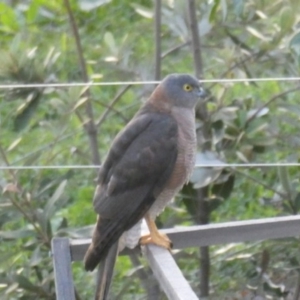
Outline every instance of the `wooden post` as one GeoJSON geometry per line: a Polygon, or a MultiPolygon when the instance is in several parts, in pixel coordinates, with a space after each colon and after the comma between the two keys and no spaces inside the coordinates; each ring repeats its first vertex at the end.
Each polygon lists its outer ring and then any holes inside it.
{"type": "Polygon", "coordinates": [[[52,254],[54,269],[55,284],[56,294],[56,300],[75,300],[75,295],[73,279],[72,275],[71,262],[70,245],[69,238],[52,238],[52,254]]]}

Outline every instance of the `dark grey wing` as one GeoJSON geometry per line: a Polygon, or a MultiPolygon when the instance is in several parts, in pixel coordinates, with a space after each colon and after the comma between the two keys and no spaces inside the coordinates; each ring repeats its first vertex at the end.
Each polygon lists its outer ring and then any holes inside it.
{"type": "Polygon", "coordinates": [[[177,157],[177,123],[170,115],[159,113],[150,113],[141,115],[134,119],[116,139],[111,148],[107,158],[100,171],[99,176],[99,185],[95,194],[94,203],[95,211],[103,218],[108,219],[131,218],[131,216],[136,214],[137,208],[142,215],[147,211],[152,204],[156,196],[160,193],[171,174],[177,157]]]}

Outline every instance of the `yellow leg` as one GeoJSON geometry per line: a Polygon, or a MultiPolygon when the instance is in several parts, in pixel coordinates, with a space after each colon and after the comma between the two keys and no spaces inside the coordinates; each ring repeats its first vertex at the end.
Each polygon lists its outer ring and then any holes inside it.
{"type": "Polygon", "coordinates": [[[170,239],[166,235],[159,232],[154,221],[155,220],[152,220],[148,214],[146,214],[145,219],[147,223],[150,233],[141,237],[139,241],[140,245],[153,244],[157,245],[170,250],[172,247],[172,243],[170,239]]]}

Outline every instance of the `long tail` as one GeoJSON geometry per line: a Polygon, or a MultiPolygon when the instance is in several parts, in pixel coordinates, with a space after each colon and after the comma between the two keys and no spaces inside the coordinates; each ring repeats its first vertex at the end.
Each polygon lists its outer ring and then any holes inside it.
{"type": "Polygon", "coordinates": [[[98,272],[96,293],[95,296],[95,300],[107,300],[112,279],[113,275],[114,266],[118,255],[118,249],[119,237],[123,232],[122,227],[116,222],[110,222],[106,220],[102,219],[98,215],[96,226],[93,233],[92,242],[89,247],[85,255],[84,259],[85,269],[88,271],[93,271],[99,263],[99,268],[98,272]]]}
{"type": "Polygon", "coordinates": [[[106,300],[108,299],[109,291],[113,276],[114,266],[115,265],[118,254],[118,242],[116,242],[110,249],[105,259],[100,262],[98,273],[97,282],[97,287],[95,296],[95,300],[106,300]]]}
{"type": "Polygon", "coordinates": [[[92,241],[85,255],[84,259],[85,269],[88,271],[93,271],[99,263],[105,260],[111,248],[116,242],[118,245],[118,241],[124,230],[122,225],[118,222],[113,222],[101,219],[98,215],[96,226],[93,234],[92,241]]]}

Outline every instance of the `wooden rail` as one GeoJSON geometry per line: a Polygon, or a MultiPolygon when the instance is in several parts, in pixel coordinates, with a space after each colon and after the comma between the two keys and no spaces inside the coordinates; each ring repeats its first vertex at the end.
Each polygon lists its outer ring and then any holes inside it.
{"type": "MultiPolygon", "coordinates": [[[[160,230],[167,234],[172,241],[175,249],[179,249],[220,244],[263,240],[300,236],[300,215],[295,216],[290,216],[231,222],[198,226],[182,227],[160,230]]],[[[183,276],[175,262],[170,252],[162,248],[151,245],[145,247],[145,255],[154,274],[168,298],[174,300],[190,300],[198,299],[196,295],[192,290],[183,276]]],[[[57,300],[75,300],[73,282],[70,272],[70,267],[71,261],[77,261],[82,260],[85,252],[91,240],[90,239],[80,240],[70,240],[67,238],[54,238],[52,243],[54,267],[57,296],[57,300]],[[69,277],[69,280],[64,279],[69,277]],[[67,245],[70,246],[66,249],[67,245]]],[[[137,248],[132,251],[138,251],[137,248]]]]}

